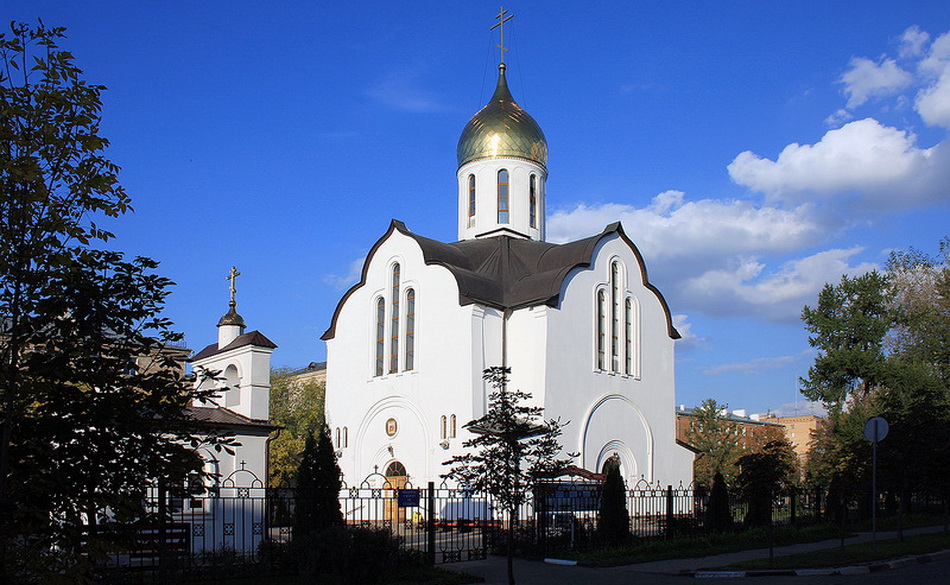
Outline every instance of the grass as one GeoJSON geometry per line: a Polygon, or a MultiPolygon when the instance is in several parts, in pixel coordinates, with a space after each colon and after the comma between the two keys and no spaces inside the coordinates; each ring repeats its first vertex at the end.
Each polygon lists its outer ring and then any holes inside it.
{"type": "Polygon", "coordinates": [[[773,560],[761,559],[741,562],[730,566],[729,569],[789,569],[832,568],[837,567],[870,564],[911,555],[917,555],[950,549],[950,533],[936,533],[906,537],[903,542],[896,539],[877,542],[877,552],[874,552],[873,543],[868,542],[830,549],[778,557],[773,560]]]}
{"type": "MultiPolygon", "coordinates": [[[[597,566],[613,566],[660,560],[682,558],[692,558],[764,547],[768,545],[770,538],[768,529],[754,529],[740,532],[729,532],[701,537],[684,537],[667,540],[646,541],[637,545],[585,551],[565,551],[558,554],[548,554],[597,566]]],[[[772,532],[771,539],[775,546],[819,541],[839,537],[840,531],[837,527],[821,526],[810,527],[775,527],[772,532]]]]}

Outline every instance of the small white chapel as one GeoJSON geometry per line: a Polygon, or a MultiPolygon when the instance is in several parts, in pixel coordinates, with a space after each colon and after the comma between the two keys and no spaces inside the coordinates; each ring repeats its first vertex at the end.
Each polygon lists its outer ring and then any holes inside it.
{"type": "Polygon", "coordinates": [[[564,453],[578,453],[573,465],[600,473],[608,459],[616,455],[628,484],[642,479],[654,484],[688,485],[692,478],[693,453],[675,439],[674,343],[679,337],[664,297],[649,281],[642,256],[619,222],[606,226],[600,234],[563,245],[545,242],[545,186],[548,175],[548,143],[539,125],[513,98],[507,85],[503,46],[496,87],[490,101],[467,122],[457,143],[458,242],[442,243],[412,232],[404,223],[395,219],[367,255],[359,281],[342,297],[322,338],[327,342],[326,410],[344,478],[348,486],[359,486],[365,478],[385,476],[392,486],[440,484],[449,458],[463,452],[462,442],[471,436],[464,424],[486,413],[490,389],[481,375],[490,366],[511,367],[509,387],[529,393],[546,417],[569,421],[561,438],[564,453]]]}

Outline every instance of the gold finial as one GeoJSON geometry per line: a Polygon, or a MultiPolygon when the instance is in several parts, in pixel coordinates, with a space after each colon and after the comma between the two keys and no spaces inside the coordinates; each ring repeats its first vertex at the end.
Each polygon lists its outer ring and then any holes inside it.
{"type": "Polygon", "coordinates": [[[227,277],[226,277],[230,282],[229,291],[230,289],[230,299],[229,306],[234,307],[236,306],[236,302],[235,297],[236,289],[235,285],[236,277],[240,275],[241,273],[237,271],[236,267],[232,266],[227,277]]]}
{"type": "Polygon", "coordinates": [[[505,15],[509,13],[502,6],[499,13],[496,17],[499,21],[490,28],[493,30],[500,27],[500,44],[496,45],[500,50],[500,59],[501,65],[504,65],[505,53],[509,50],[504,47],[504,24],[513,18],[514,15],[505,15]]]}

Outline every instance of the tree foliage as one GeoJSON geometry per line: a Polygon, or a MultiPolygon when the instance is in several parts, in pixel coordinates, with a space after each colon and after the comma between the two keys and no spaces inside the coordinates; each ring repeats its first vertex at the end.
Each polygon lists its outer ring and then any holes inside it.
{"type": "Polygon", "coordinates": [[[691,446],[698,451],[694,467],[694,479],[701,485],[710,486],[716,473],[721,473],[728,483],[735,479],[736,463],[743,451],[740,441],[740,430],[738,424],[722,414],[728,412],[728,406],[718,403],[715,399],[709,398],[704,400],[693,412],[687,432],[687,437],[691,446]]]}
{"type": "Polygon", "coordinates": [[[329,427],[324,423],[317,438],[310,432],[306,438],[302,461],[296,475],[296,503],[294,513],[294,538],[305,539],[329,527],[343,525],[343,519],[339,499],[341,484],[340,471],[332,445],[329,427]]]}
{"type": "Polygon", "coordinates": [[[275,369],[271,371],[270,422],[283,427],[279,435],[270,443],[270,487],[292,486],[305,449],[306,438],[311,434],[319,436],[322,431],[324,420],[325,388],[323,383],[311,380],[301,381],[295,380],[287,369],[275,369]]]}
{"type": "Polygon", "coordinates": [[[879,383],[885,368],[884,339],[893,321],[888,308],[889,292],[884,274],[873,271],[857,277],[843,276],[839,285],[826,284],[819,295],[816,309],[806,306],[801,315],[809,334],[809,344],[819,350],[814,365],[809,369],[808,377],[801,380],[803,395],[812,400],[821,401],[834,410],[841,408],[849,395],[856,391],[866,393],[874,389],[879,383]]]}
{"type": "Polygon", "coordinates": [[[117,181],[118,168],[103,155],[109,141],[99,135],[101,86],[86,83],[69,53],[58,48],[64,29],[15,24],[0,39],[0,395],[0,581],[33,580],[40,582],[73,581],[88,578],[90,563],[121,544],[109,541],[119,532],[89,530],[87,526],[145,519],[144,492],[149,481],[164,480],[173,492],[200,474],[200,462],[193,449],[202,441],[186,411],[193,401],[208,398],[183,384],[177,336],[161,312],[171,281],[153,273],[158,263],[146,258],[125,259],[122,254],[102,249],[112,235],[95,224],[96,217],[117,217],[130,209],[130,199],[117,181]]]}
{"type": "Polygon", "coordinates": [[[616,457],[609,459],[606,468],[606,476],[601,497],[598,527],[599,534],[606,543],[617,544],[627,541],[630,536],[630,516],[627,505],[627,489],[620,472],[620,464],[616,457]]]}
{"type": "Polygon", "coordinates": [[[747,526],[764,526],[771,523],[772,500],[790,486],[795,474],[795,454],[791,443],[785,438],[768,442],[761,451],[745,454],[738,459],[739,471],[736,482],[748,507],[746,522],[747,526]]]}
{"type": "Polygon", "coordinates": [[[508,577],[510,585],[514,583],[512,564],[514,528],[517,524],[519,509],[543,477],[549,476],[569,463],[568,459],[557,459],[561,449],[558,439],[564,423],[556,419],[543,420],[543,408],[529,405],[531,395],[522,391],[508,389],[509,367],[492,367],[484,370],[483,377],[494,389],[489,396],[489,409],[483,416],[464,425],[476,436],[463,442],[466,454],[454,456],[446,465],[452,465],[445,477],[455,480],[461,487],[476,493],[490,494],[511,520],[507,526],[508,552],[508,577]]]}
{"type": "Polygon", "coordinates": [[[818,427],[806,468],[807,481],[830,486],[842,499],[868,501],[871,445],[863,437],[863,426],[871,416],[883,416],[890,422],[890,433],[879,447],[879,486],[888,494],[905,498],[914,490],[949,493],[950,479],[945,472],[950,466],[950,448],[946,439],[950,434],[950,250],[950,239],[944,238],[936,258],[916,250],[891,254],[885,274],[874,272],[855,278],[844,277],[838,285],[825,285],[816,309],[804,308],[803,316],[811,344],[820,351],[807,379],[802,380],[804,395],[824,401],[830,408],[829,420],[818,427]]]}

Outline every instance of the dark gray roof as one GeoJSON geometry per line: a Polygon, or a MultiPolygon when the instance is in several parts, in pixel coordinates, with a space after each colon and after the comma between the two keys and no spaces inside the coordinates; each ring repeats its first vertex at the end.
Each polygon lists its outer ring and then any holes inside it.
{"type": "Polygon", "coordinates": [[[681,337],[673,326],[670,311],[661,293],[647,281],[646,269],[639,251],[624,233],[619,222],[608,225],[601,234],[565,244],[556,244],[512,237],[504,235],[449,243],[444,243],[411,233],[401,221],[393,220],[388,231],[372,248],[364,264],[361,280],[346,293],[338,305],[328,329],[321,338],[325,340],[334,338],[337,318],[340,310],[350,295],[365,284],[368,266],[377,249],[395,230],[414,239],[420,247],[427,265],[436,264],[447,268],[455,277],[459,290],[459,304],[464,305],[476,303],[500,309],[514,309],[540,305],[557,306],[564,278],[574,269],[589,267],[597,244],[606,236],[616,232],[632,250],[640,265],[644,285],[657,296],[666,314],[669,335],[675,339],[681,337]]]}
{"type": "Polygon", "coordinates": [[[224,407],[211,407],[193,406],[188,409],[190,415],[196,420],[213,426],[230,427],[238,427],[244,429],[258,429],[265,434],[281,427],[272,424],[265,420],[254,419],[244,416],[224,407]]]}
{"type": "Polygon", "coordinates": [[[190,361],[197,361],[227,351],[248,345],[254,345],[259,347],[274,348],[278,346],[257,330],[242,334],[236,338],[224,348],[218,349],[218,344],[216,343],[207,346],[191,358],[190,361]]]}

